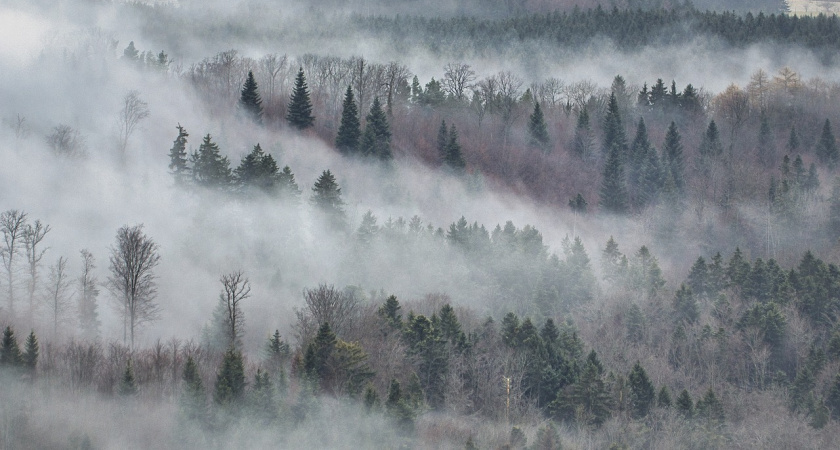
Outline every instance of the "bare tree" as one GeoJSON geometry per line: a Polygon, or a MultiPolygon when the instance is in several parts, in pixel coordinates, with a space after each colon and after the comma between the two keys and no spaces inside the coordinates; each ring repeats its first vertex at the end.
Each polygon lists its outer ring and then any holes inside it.
{"type": "Polygon", "coordinates": [[[79,285],[78,311],[79,327],[84,338],[90,340],[95,340],[99,335],[100,322],[98,319],[98,311],[97,298],[99,294],[98,281],[94,273],[95,265],[94,257],[86,248],[80,251],[83,261],[82,273],[78,279],[79,285]]]}
{"type": "Polygon", "coordinates": [[[227,347],[237,347],[241,346],[241,340],[244,334],[244,329],[245,323],[244,314],[241,308],[241,301],[249,297],[251,288],[248,279],[244,275],[242,271],[239,271],[224,275],[219,279],[222,284],[222,291],[219,297],[219,305],[217,309],[217,319],[224,328],[223,332],[227,347]]]}
{"type": "Polygon", "coordinates": [[[62,124],[53,128],[52,132],[46,138],[47,143],[57,155],[76,157],[74,156],[83,156],[85,152],[84,148],[85,144],[84,139],[78,131],[67,125],[62,124]]]}
{"type": "Polygon", "coordinates": [[[4,241],[0,254],[6,274],[9,308],[9,316],[14,318],[15,312],[15,276],[18,269],[15,264],[16,258],[21,252],[21,241],[24,237],[24,233],[26,226],[27,213],[17,210],[9,210],[0,214],[0,232],[2,232],[4,241]]]}
{"type": "Polygon", "coordinates": [[[137,225],[132,227],[124,226],[117,231],[116,245],[111,248],[110,265],[110,274],[107,281],[108,290],[113,294],[124,324],[124,341],[129,340],[132,349],[134,348],[135,332],[138,326],[157,319],[160,313],[160,307],[155,301],[157,290],[154,271],[159,262],[158,245],[142,231],[143,225],[137,225]]]}
{"type": "Polygon", "coordinates": [[[468,64],[460,63],[448,63],[444,68],[445,72],[442,81],[443,86],[446,91],[459,102],[463,102],[470,91],[473,82],[476,78],[475,72],[468,64]]]}
{"type": "Polygon", "coordinates": [[[34,301],[37,288],[38,276],[38,270],[42,259],[47,249],[45,248],[40,248],[40,244],[50,230],[49,225],[44,225],[37,219],[33,225],[27,224],[24,229],[23,238],[24,242],[25,254],[27,259],[29,279],[27,285],[29,300],[28,320],[31,328],[34,322],[35,301],[34,301]]]}
{"type": "Polygon", "coordinates": [[[288,59],[286,55],[268,54],[259,60],[259,65],[264,78],[261,84],[264,89],[264,100],[267,106],[271,107],[273,104],[277,87],[277,79],[280,72],[286,68],[288,59]]]}
{"type": "Polygon", "coordinates": [[[336,335],[343,336],[359,312],[359,300],[351,290],[340,290],[331,285],[321,284],[316,289],[305,289],[303,293],[306,304],[306,308],[295,311],[297,318],[296,326],[299,340],[304,343],[312,336],[323,323],[327,322],[336,335]]]}
{"type": "Polygon", "coordinates": [[[135,90],[131,90],[123,97],[123,107],[118,118],[120,129],[120,154],[124,156],[127,149],[129,139],[136,129],[140,122],[147,118],[149,114],[148,104],[140,98],[139,92],[135,90]]]}
{"type": "Polygon", "coordinates": [[[53,340],[57,337],[59,323],[66,321],[66,313],[70,307],[70,302],[72,295],[70,292],[71,281],[67,273],[66,267],[67,259],[62,256],[58,260],[50,269],[47,294],[45,300],[52,316],[53,328],[53,340]]]}

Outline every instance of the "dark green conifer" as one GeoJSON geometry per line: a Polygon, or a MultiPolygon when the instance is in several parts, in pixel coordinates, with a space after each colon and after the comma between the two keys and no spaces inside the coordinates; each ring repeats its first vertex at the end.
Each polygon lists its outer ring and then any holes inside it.
{"type": "Polygon", "coordinates": [[[838,150],[837,144],[831,128],[830,121],[826,118],[821,135],[816,146],[816,154],[820,161],[832,169],[835,167],[840,159],[840,150],[838,150]]]}
{"type": "Polygon", "coordinates": [[[249,71],[245,82],[241,91],[241,95],[239,101],[239,107],[250,119],[259,124],[262,123],[263,110],[257,84],[252,71],[249,71]]]}
{"type": "Polygon", "coordinates": [[[359,148],[361,136],[361,127],[358,109],[356,104],[351,86],[348,85],[343,103],[343,107],[341,121],[336,139],[336,146],[341,153],[345,155],[357,154],[359,148]]]}
{"type": "Polygon", "coordinates": [[[604,169],[600,192],[600,206],[604,211],[615,214],[623,214],[627,213],[629,209],[626,182],[621,155],[621,149],[617,143],[612,148],[609,153],[604,169]]]}
{"type": "Polygon", "coordinates": [[[312,104],[310,99],[310,95],[302,66],[296,77],[295,83],[288,107],[286,118],[289,125],[298,129],[303,130],[313,126],[315,118],[312,114],[312,104]]]}
{"type": "Polygon", "coordinates": [[[676,126],[675,122],[672,121],[667,131],[663,148],[663,155],[669,175],[672,177],[676,189],[676,193],[681,196],[685,193],[685,180],[684,176],[685,168],[681,138],[676,126]]]}
{"type": "Polygon", "coordinates": [[[128,359],[125,370],[121,378],[118,388],[118,393],[120,396],[127,397],[136,395],[139,391],[138,387],[136,383],[131,359],[128,359]]]}
{"type": "Polygon", "coordinates": [[[33,329],[27,338],[25,345],[25,350],[22,356],[22,365],[31,373],[35,373],[39,355],[39,343],[33,329]]]}
{"type": "Polygon", "coordinates": [[[385,161],[392,159],[392,154],[390,146],[391,140],[391,133],[387,118],[378,97],[376,97],[366,118],[366,124],[360,145],[360,153],[365,156],[379,159],[385,161]]]}
{"type": "Polygon", "coordinates": [[[714,120],[711,120],[702,138],[699,150],[700,155],[710,157],[716,157],[722,155],[723,151],[723,146],[720,137],[719,131],[714,120]]]}
{"type": "Polygon", "coordinates": [[[725,415],[723,406],[710,386],[704,396],[697,401],[696,408],[698,416],[705,419],[713,425],[721,425],[725,420],[725,415]]]}
{"type": "Polygon", "coordinates": [[[682,284],[676,293],[673,301],[673,305],[675,312],[675,319],[678,324],[684,321],[688,323],[694,323],[699,317],[699,311],[697,302],[691,289],[684,284],[682,284]]]}
{"type": "Polygon", "coordinates": [[[573,154],[585,159],[590,158],[595,147],[594,136],[593,132],[591,128],[589,115],[586,108],[582,108],[579,113],[572,145],[573,154]]]}
{"type": "Polygon", "coordinates": [[[222,364],[217,373],[215,388],[213,396],[215,403],[221,406],[226,406],[231,405],[241,400],[244,394],[246,383],[245,379],[243,358],[241,352],[232,347],[225,352],[223,359],[222,364]]]}
{"type": "Polygon", "coordinates": [[[656,394],[654,387],[640,363],[637,361],[628,376],[628,382],[630,389],[630,400],[634,417],[640,418],[646,416],[654,405],[656,394]]]}
{"type": "Polygon", "coordinates": [[[230,187],[232,183],[233,179],[229,161],[227,157],[221,155],[218,145],[213,142],[209,133],[204,138],[202,143],[197,151],[192,154],[191,159],[193,166],[192,173],[194,181],[199,185],[207,187],[222,189],[230,187]]]}
{"type": "Polygon", "coordinates": [[[460,144],[458,141],[458,134],[454,124],[449,128],[449,132],[446,147],[446,156],[444,163],[447,167],[455,173],[463,173],[466,166],[462,153],[460,144]]]}
{"type": "Polygon", "coordinates": [[[184,128],[178,124],[177,127],[178,131],[178,135],[175,140],[169,154],[170,158],[169,170],[175,179],[176,183],[180,184],[186,181],[190,170],[187,164],[187,154],[186,147],[188,134],[184,128]]]}
{"type": "Polygon", "coordinates": [[[183,385],[180,401],[180,406],[181,412],[187,419],[199,422],[206,420],[207,410],[207,399],[202,380],[198,371],[197,366],[192,356],[188,356],[182,377],[183,385]]]}
{"type": "Polygon", "coordinates": [[[550,140],[544,116],[540,106],[539,102],[535,102],[535,104],[533,112],[529,118],[528,126],[529,136],[529,145],[533,147],[541,149],[547,153],[550,149],[550,140]]]}
{"type": "Polygon", "coordinates": [[[676,408],[685,418],[689,419],[693,417],[694,413],[694,404],[692,399],[688,391],[684,389],[677,398],[676,403],[676,408]]]}
{"type": "Polygon", "coordinates": [[[657,397],[657,406],[664,408],[670,408],[672,405],[672,401],[670,392],[667,387],[668,386],[663,385],[660,390],[657,397]]]}
{"type": "Polygon", "coordinates": [[[332,227],[336,229],[342,230],[346,229],[347,225],[346,215],[344,209],[345,204],[341,197],[341,190],[334,177],[329,170],[325,170],[318,179],[312,189],[313,193],[310,199],[310,203],[321,212],[327,216],[332,227]]]}
{"type": "Polygon", "coordinates": [[[20,366],[22,363],[22,355],[17,340],[11,327],[7,326],[4,331],[2,341],[0,347],[0,367],[11,368],[20,366]]]}
{"type": "Polygon", "coordinates": [[[613,151],[613,147],[615,147],[621,161],[623,162],[627,146],[627,140],[621,117],[618,103],[614,93],[611,92],[606,114],[604,120],[604,139],[602,147],[602,154],[605,156],[613,151]]]}

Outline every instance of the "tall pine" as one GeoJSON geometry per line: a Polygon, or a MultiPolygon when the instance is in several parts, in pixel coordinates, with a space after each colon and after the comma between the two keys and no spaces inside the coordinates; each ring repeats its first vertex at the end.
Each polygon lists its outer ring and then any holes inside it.
{"type": "Polygon", "coordinates": [[[361,127],[358,109],[356,104],[351,86],[348,85],[343,103],[343,107],[341,120],[336,140],[336,146],[341,153],[345,155],[350,155],[354,154],[358,151],[361,135],[361,127]]]}
{"type": "Polygon", "coordinates": [[[461,149],[460,143],[458,141],[458,135],[454,123],[449,130],[445,148],[446,156],[443,163],[451,170],[456,173],[463,173],[465,169],[466,165],[461,149]]]}
{"type": "Polygon", "coordinates": [[[241,111],[252,120],[258,124],[262,123],[263,110],[257,84],[254,78],[253,72],[249,71],[245,82],[241,91],[241,94],[238,105],[241,111]]]}
{"type": "Polygon", "coordinates": [[[836,141],[832,131],[830,121],[826,118],[821,135],[816,146],[816,153],[820,161],[833,169],[840,160],[840,152],[838,149],[836,141]]]}
{"type": "Polygon", "coordinates": [[[538,148],[546,152],[550,150],[549,145],[550,141],[544,116],[540,106],[539,102],[535,102],[534,110],[529,119],[528,125],[529,137],[529,144],[531,147],[538,148]]]}
{"type": "Polygon", "coordinates": [[[365,130],[362,136],[361,145],[361,151],[362,155],[379,159],[385,161],[392,159],[392,155],[390,147],[391,137],[390,129],[385,112],[382,108],[378,97],[376,97],[366,118],[366,123],[365,130]]]}
{"type": "Polygon", "coordinates": [[[668,172],[664,175],[672,177],[677,194],[681,196],[685,191],[685,179],[684,177],[685,167],[681,137],[674,121],[672,121],[668,128],[663,147],[663,156],[665,159],[665,166],[668,172]]]}
{"type": "Polygon", "coordinates": [[[312,114],[312,105],[308,88],[303,70],[301,66],[296,77],[295,84],[288,107],[286,119],[290,126],[303,130],[313,126],[314,122],[314,117],[312,114]]]}
{"type": "Polygon", "coordinates": [[[341,198],[341,190],[337,183],[333,174],[329,170],[325,170],[318,179],[312,189],[313,193],[310,200],[311,204],[326,215],[332,227],[341,230],[346,229],[347,223],[346,215],[344,209],[344,202],[341,198]]]}
{"type": "Polygon", "coordinates": [[[627,140],[620,113],[620,109],[615,94],[611,92],[609,100],[608,107],[604,120],[604,140],[602,144],[602,155],[608,155],[612,150],[616,146],[619,153],[619,157],[623,159],[627,146],[627,140]]]}
{"type": "Polygon", "coordinates": [[[619,145],[615,143],[609,153],[604,168],[600,192],[600,206],[605,211],[616,214],[623,214],[628,212],[629,204],[622,159],[620,154],[621,150],[619,145]]]}
{"type": "Polygon", "coordinates": [[[187,180],[187,176],[189,172],[189,168],[187,164],[187,156],[186,147],[188,134],[184,128],[179,123],[176,128],[178,129],[178,135],[175,140],[169,154],[170,158],[169,168],[177,184],[181,184],[187,180]]]}
{"type": "Polygon", "coordinates": [[[218,145],[212,141],[210,134],[207,134],[204,138],[202,143],[197,151],[192,154],[191,159],[193,166],[192,174],[195,182],[199,185],[207,187],[220,188],[226,188],[230,186],[233,180],[232,174],[229,161],[226,156],[222,156],[218,145]]]}

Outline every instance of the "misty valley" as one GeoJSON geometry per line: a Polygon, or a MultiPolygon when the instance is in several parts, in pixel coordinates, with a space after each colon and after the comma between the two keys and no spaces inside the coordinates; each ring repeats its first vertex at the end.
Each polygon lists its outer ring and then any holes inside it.
{"type": "Polygon", "coordinates": [[[826,2],[761,0],[675,2],[568,0],[329,0],[322,2],[247,0],[8,0],[0,10],[0,449],[279,448],[613,449],[839,448],[840,432],[840,145],[834,135],[840,125],[840,21],[826,2]]]}

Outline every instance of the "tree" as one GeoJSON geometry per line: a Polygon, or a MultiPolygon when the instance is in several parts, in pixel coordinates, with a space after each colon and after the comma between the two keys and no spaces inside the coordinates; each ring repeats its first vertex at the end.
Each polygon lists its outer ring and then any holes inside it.
{"type": "Polygon", "coordinates": [[[306,326],[308,330],[301,330],[303,335],[307,337],[311,336],[317,328],[326,323],[330,323],[331,329],[340,335],[347,331],[355,319],[359,309],[359,301],[353,292],[348,290],[342,291],[331,285],[321,284],[316,288],[305,289],[303,293],[307,309],[297,312],[299,326],[306,326]]]}
{"type": "Polygon", "coordinates": [[[136,129],[140,122],[149,117],[150,113],[147,103],[140,98],[139,92],[135,90],[130,90],[123,98],[123,106],[119,115],[120,137],[120,154],[124,159],[128,144],[129,139],[136,129]]]}
{"type": "Polygon", "coordinates": [[[131,359],[129,358],[126,364],[126,368],[120,380],[117,393],[123,397],[135,396],[139,391],[138,387],[136,383],[131,359]]]}
{"type": "Polygon", "coordinates": [[[25,340],[24,351],[21,361],[24,368],[30,372],[30,374],[34,374],[36,369],[39,353],[39,343],[33,329],[25,340]]]}
{"type": "Polygon", "coordinates": [[[628,201],[628,197],[620,147],[617,143],[611,149],[604,167],[603,177],[600,192],[600,206],[607,212],[615,214],[623,214],[627,213],[629,208],[628,201]]]}
{"type": "Polygon", "coordinates": [[[9,308],[8,312],[10,317],[15,318],[15,291],[16,283],[15,276],[18,270],[15,262],[21,251],[22,241],[25,237],[27,214],[18,210],[8,210],[0,214],[0,232],[2,232],[4,241],[2,249],[0,251],[6,275],[9,308]]]}
{"type": "Polygon", "coordinates": [[[228,188],[231,184],[233,179],[229,161],[227,157],[221,155],[218,145],[212,141],[210,134],[208,132],[198,150],[191,155],[191,160],[193,164],[192,174],[196,183],[201,186],[220,189],[228,188]]]}
{"type": "Polygon", "coordinates": [[[256,144],[250,153],[241,160],[240,164],[234,171],[235,177],[240,188],[247,193],[252,193],[253,190],[261,191],[265,193],[275,193],[281,189],[281,173],[276,162],[272,156],[263,152],[260,144],[256,144]]]}
{"type": "Polygon", "coordinates": [[[278,195],[282,198],[290,199],[294,202],[297,203],[301,194],[299,187],[289,166],[285,166],[281,172],[277,176],[277,189],[278,195]]]}
{"type": "Polygon", "coordinates": [[[723,146],[721,142],[718,128],[714,120],[711,120],[702,138],[699,150],[700,155],[708,157],[716,157],[722,155],[723,151],[723,146]]]}
{"type": "Polygon", "coordinates": [[[187,153],[186,148],[188,133],[179,123],[176,128],[178,129],[178,135],[174,141],[169,153],[170,159],[169,169],[175,180],[176,184],[182,184],[187,181],[187,177],[190,172],[190,169],[187,164],[187,153]]]}
{"type": "Polygon", "coordinates": [[[343,103],[343,107],[341,121],[336,139],[336,146],[341,153],[347,155],[356,154],[359,149],[361,134],[361,127],[358,109],[355,102],[352,87],[348,85],[343,103]]]}
{"type": "Polygon", "coordinates": [[[663,158],[665,161],[665,166],[668,173],[673,180],[678,195],[681,196],[685,193],[685,179],[684,174],[685,170],[685,166],[680,135],[675,123],[672,121],[667,131],[663,148],[663,158]]]}
{"type": "Polygon", "coordinates": [[[466,163],[463,157],[460,144],[458,141],[458,135],[454,123],[449,129],[447,142],[445,148],[446,156],[444,160],[444,164],[455,173],[462,173],[465,171],[466,163]]]}
{"type": "Polygon", "coordinates": [[[51,266],[48,282],[46,300],[53,323],[53,339],[57,337],[59,323],[66,320],[65,315],[70,307],[70,293],[71,281],[67,273],[66,267],[67,259],[60,256],[55,265],[51,266]]]}
{"type": "Polygon", "coordinates": [[[375,97],[366,120],[366,124],[360,145],[360,153],[364,156],[377,158],[384,161],[392,159],[392,155],[390,147],[391,137],[390,128],[384,111],[383,111],[378,97],[375,97]]]}
{"type": "Polygon", "coordinates": [[[185,364],[182,378],[184,387],[181,395],[180,404],[181,411],[187,419],[199,422],[206,420],[207,408],[206,402],[207,400],[202,380],[198,371],[198,368],[192,356],[188,356],[187,360],[185,364]]]}
{"type": "Polygon", "coordinates": [[[836,141],[832,131],[830,121],[826,119],[819,139],[816,146],[816,154],[822,164],[827,164],[832,170],[840,161],[840,152],[838,149],[836,141]]]}
{"type": "Polygon", "coordinates": [[[337,230],[342,230],[346,229],[346,215],[344,209],[344,203],[341,197],[341,190],[334,177],[329,170],[325,170],[316,182],[312,189],[313,193],[310,199],[310,203],[317,209],[327,217],[330,226],[337,230]]]}
{"type": "Polygon", "coordinates": [[[694,404],[692,399],[688,391],[684,389],[677,398],[676,403],[676,408],[685,418],[689,419],[693,417],[694,411],[694,404]]]}
{"type": "Polygon", "coordinates": [[[602,154],[606,155],[612,152],[614,147],[616,147],[620,159],[623,161],[627,146],[627,140],[621,117],[618,103],[614,92],[610,96],[606,114],[604,120],[604,140],[602,144],[602,154]]]}
{"type": "Polygon", "coordinates": [[[78,316],[79,326],[83,338],[90,340],[94,340],[98,337],[101,323],[98,317],[98,310],[97,298],[99,294],[99,284],[97,278],[94,273],[95,265],[95,261],[93,256],[88,250],[84,249],[80,251],[83,263],[81,276],[78,279],[79,286],[78,290],[79,294],[78,301],[78,316]]]}
{"type": "Polygon", "coordinates": [[[258,87],[252,71],[249,71],[245,82],[241,91],[241,95],[238,103],[240,110],[244,112],[248,117],[256,123],[261,124],[262,122],[263,111],[261,98],[258,92],[258,87]]]}
{"type": "Polygon", "coordinates": [[[760,117],[760,123],[758,139],[758,154],[760,162],[767,166],[773,165],[776,158],[774,140],[767,115],[763,111],[760,117]]]}
{"type": "Polygon", "coordinates": [[[542,110],[541,110],[539,102],[535,102],[533,112],[529,118],[528,126],[529,136],[529,145],[533,147],[541,149],[546,152],[550,151],[549,144],[550,139],[549,137],[545,120],[542,110]]]}
{"type": "Polygon", "coordinates": [[[653,406],[656,396],[655,388],[642,367],[637,360],[628,377],[628,381],[630,388],[631,403],[633,410],[633,415],[638,418],[645,417],[653,406]]]}
{"type": "Polygon", "coordinates": [[[244,275],[242,271],[238,271],[223,275],[220,279],[222,290],[219,296],[219,302],[214,313],[214,320],[218,328],[217,331],[224,343],[224,348],[241,348],[241,340],[244,335],[245,318],[241,306],[241,302],[250,296],[250,287],[249,280],[244,275]]]}
{"type": "Polygon", "coordinates": [[[676,322],[679,323],[684,321],[688,323],[694,323],[699,317],[699,312],[696,300],[691,289],[684,284],[682,284],[676,293],[673,302],[676,322]]]}
{"type": "Polygon", "coordinates": [[[572,145],[573,152],[580,157],[585,159],[590,157],[595,147],[594,135],[591,128],[589,116],[586,108],[582,108],[579,113],[572,145]]]}
{"type": "Polygon", "coordinates": [[[289,125],[300,130],[304,130],[313,126],[315,118],[312,114],[312,105],[309,92],[302,66],[296,76],[295,85],[290,100],[286,118],[289,125]]]}
{"type": "Polygon", "coordinates": [[[155,320],[159,317],[160,307],[155,301],[157,290],[154,271],[160,260],[157,244],[143,232],[143,225],[123,226],[116,233],[116,245],[111,247],[110,272],[106,285],[114,297],[123,320],[124,332],[124,343],[128,338],[132,349],[134,346],[136,329],[144,323],[155,320]]]}
{"type": "Polygon", "coordinates": [[[240,351],[232,347],[225,352],[223,359],[222,364],[217,373],[214,395],[214,401],[221,406],[229,406],[241,400],[243,396],[246,383],[245,378],[243,357],[240,351]]]}
{"type": "Polygon", "coordinates": [[[130,41],[130,42],[126,48],[123,53],[123,58],[129,61],[134,62],[138,60],[139,56],[139,51],[135,47],[134,41],[130,41]]]}
{"type": "Polygon", "coordinates": [[[468,64],[460,63],[449,63],[444,67],[445,71],[444,76],[441,82],[445,91],[457,102],[462,102],[468,99],[466,96],[472,86],[472,82],[477,78],[475,72],[468,64]]]}
{"type": "Polygon", "coordinates": [[[22,357],[18,343],[13,330],[9,325],[4,329],[2,341],[0,343],[0,368],[12,368],[20,366],[22,362],[22,357]]]}
{"type": "Polygon", "coordinates": [[[40,248],[40,244],[51,229],[49,225],[44,225],[40,220],[36,220],[34,224],[29,224],[25,225],[23,236],[25,253],[27,261],[29,278],[27,288],[29,299],[29,306],[28,317],[30,325],[34,324],[35,296],[38,284],[38,270],[42,259],[47,249],[40,248]]]}

